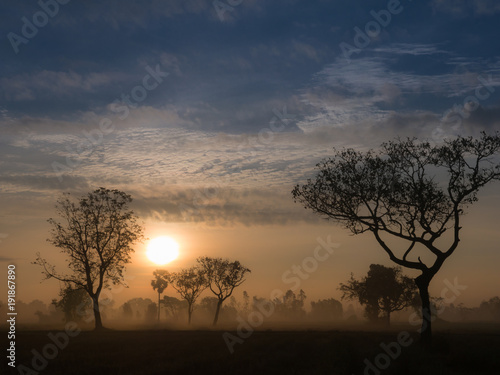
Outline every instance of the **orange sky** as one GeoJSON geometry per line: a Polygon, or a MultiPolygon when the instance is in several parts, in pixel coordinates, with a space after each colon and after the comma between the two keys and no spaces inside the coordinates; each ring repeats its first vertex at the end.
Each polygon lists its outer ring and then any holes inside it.
{"type": "MultiPolygon", "coordinates": [[[[166,235],[172,237],[180,244],[180,257],[164,267],[159,267],[148,260],[145,254],[147,243],[136,245],[132,261],[127,267],[127,277],[130,287],[104,295],[114,299],[118,305],[131,298],[139,297],[155,299],[156,294],[150,286],[153,270],[163,268],[173,271],[194,265],[196,257],[205,255],[239,260],[252,270],[246,281],[234,294],[239,298],[244,289],[252,296],[268,297],[273,289],[285,290],[296,286],[305,290],[309,302],[321,298],[340,298],[338,284],[347,280],[352,271],[356,277],[364,276],[372,262],[392,266],[387,256],[369,234],[351,236],[348,231],[327,222],[298,222],[285,225],[246,225],[212,226],[202,223],[168,223],[146,219],[144,223],[147,238],[166,235]],[[317,239],[328,240],[339,245],[326,260],[318,262],[316,270],[298,275],[293,266],[301,266],[306,258],[314,256],[314,252],[319,243],[317,239]]],[[[500,294],[498,266],[500,261],[498,224],[497,214],[500,210],[500,203],[496,196],[496,187],[492,186],[480,195],[480,200],[463,219],[462,242],[454,255],[448,259],[431,284],[431,294],[438,297],[445,286],[444,281],[458,279],[459,284],[467,286],[456,303],[462,302],[468,305],[478,305],[481,301],[500,294]]],[[[59,282],[51,280],[40,283],[42,277],[39,267],[31,264],[37,251],[63,269],[64,263],[57,250],[46,242],[49,226],[44,220],[53,214],[50,205],[46,208],[39,205],[37,209],[29,210],[30,201],[27,205],[21,204],[18,214],[10,216],[9,222],[4,219],[4,237],[0,245],[2,256],[2,267],[5,271],[9,263],[17,266],[18,298],[26,302],[36,298],[48,303],[53,298],[57,297],[59,282]]],[[[167,287],[166,294],[176,296],[175,291],[167,287]]],[[[6,296],[6,286],[2,283],[2,295],[6,296]]],[[[314,266],[305,262],[306,270],[314,266]]],[[[416,275],[415,271],[404,271],[410,275],[416,275]]]]}

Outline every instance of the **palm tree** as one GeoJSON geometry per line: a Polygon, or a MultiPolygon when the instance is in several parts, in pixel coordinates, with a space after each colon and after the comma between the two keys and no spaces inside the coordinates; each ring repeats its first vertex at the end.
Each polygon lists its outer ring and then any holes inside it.
{"type": "Polygon", "coordinates": [[[170,280],[170,275],[168,271],[164,270],[157,270],[153,272],[153,274],[155,278],[151,281],[151,285],[155,291],[156,289],[158,293],[158,323],[160,320],[160,303],[161,295],[168,285],[170,280]]]}

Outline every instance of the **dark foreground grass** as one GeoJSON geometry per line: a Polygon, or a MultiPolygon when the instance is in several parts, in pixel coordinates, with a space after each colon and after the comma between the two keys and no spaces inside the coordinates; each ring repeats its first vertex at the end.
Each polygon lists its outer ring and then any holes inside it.
{"type": "MultiPolygon", "coordinates": [[[[48,362],[46,368],[41,371],[21,373],[56,375],[104,374],[108,375],[157,374],[340,374],[378,374],[377,370],[365,370],[365,359],[373,363],[378,355],[383,352],[380,345],[396,341],[398,332],[285,331],[271,331],[255,332],[241,344],[236,344],[231,355],[222,337],[223,331],[152,331],[125,331],[81,332],[78,336],[71,338],[67,346],[48,362]]],[[[436,349],[430,354],[422,352],[417,342],[418,336],[412,333],[413,344],[402,349],[401,354],[387,365],[379,374],[500,374],[500,334],[464,333],[460,334],[442,333],[435,334],[436,349]]],[[[51,342],[46,331],[18,332],[16,339],[16,364],[32,369],[33,349],[41,353],[44,347],[51,342]]]]}

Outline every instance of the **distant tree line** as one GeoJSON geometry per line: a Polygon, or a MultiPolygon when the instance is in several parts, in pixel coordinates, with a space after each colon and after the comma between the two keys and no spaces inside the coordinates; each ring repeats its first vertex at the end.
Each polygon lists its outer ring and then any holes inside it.
{"type": "MultiPolygon", "coordinates": [[[[335,322],[348,322],[354,319],[358,320],[352,305],[344,308],[342,303],[334,298],[320,299],[308,303],[305,291],[295,293],[289,289],[280,300],[274,299],[275,311],[268,321],[303,322],[316,322],[320,323],[335,322]]],[[[92,324],[92,308],[90,300],[74,298],[65,298],[61,295],[48,304],[38,299],[27,303],[19,300],[16,304],[18,311],[23,317],[23,322],[27,324],[41,324],[55,327],[69,321],[75,321],[83,326],[92,324]],[[87,310],[80,308],[82,302],[87,305],[87,310]]],[[[157,320],[158,309],[156,300],[139,297],[128,300],[119,306],[113,301],[104,299],[101,304],[101,315],[106,321],[111,322],[118,326],[148,325],[157,320]]],[[[451,322],[495,322],[500,323],[500,297],[496,296],[482,302],[476,307],[467,306],[462,303],[457,305],[453,304],[444,305],[440,297],[432,300],[433,315],[439,312],[439,319],[451,322]]],[[[222,323],[233,323],[238,315],[245,316],[255,309],[256,304],[265,299],[257,296],[251,296],[244,290],[238,298],[231,296],[221,309],[219,318],[222,323]]],[[[161,314],[163,323],[167,325],[186,324],[188,314],[187,303],[184,299],[164,295],[161,300],[161,314]]],[[[203,324],[212,324],[218,299],[207,295],[194,304],[193,309],[196,313],[196,323],[203,324]]],[[[0,300],[0,314],[7,313],[7,305],[0,300]]],[[[382,312],[377,322],[386,323],[382,312]]],[[[414,311],[420,311],[417,306],[414,311]]],[[[411,306],[408,311],[415,308],[411,306]]]]}

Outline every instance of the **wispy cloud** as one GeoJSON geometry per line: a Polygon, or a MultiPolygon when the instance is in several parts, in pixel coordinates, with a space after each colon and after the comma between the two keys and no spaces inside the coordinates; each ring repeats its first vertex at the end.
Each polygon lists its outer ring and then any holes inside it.
{"type": "Polygon", "coordinates": [[[373,51],[378,52],[388,53],[396,55],[407,55],[420,56],[424,55],[445,54],[449,56],[450,52],[444,49],[439,49],[438,45],[422,44],[397,43],[372,49],[373,51]]]}
{"type": "Polygon", "coordinates": [[[477,16],[493,15],[500,12],[500,4],[495,0],[432,0],[432,8],[437,12],[442,12],[450,14],[457,17],[464,17],[471,13],[477,16]]]}
{"type": "Polygon", "coordinates": [[[124,80],[124,74],[112,72],[105,72],[82,74],[77,73],[73,71],[54,71],[45,70],[35,73],[26,73],[7,78],[0,78],[0,85],[3,98],[9,101],[26,101],[38,99],[42,99],[48,95],[57,98],[63,97],[69,95],[79,94],[83,92],[94,92],[98,89],[104,86],[117,83],[124,80]]]}

